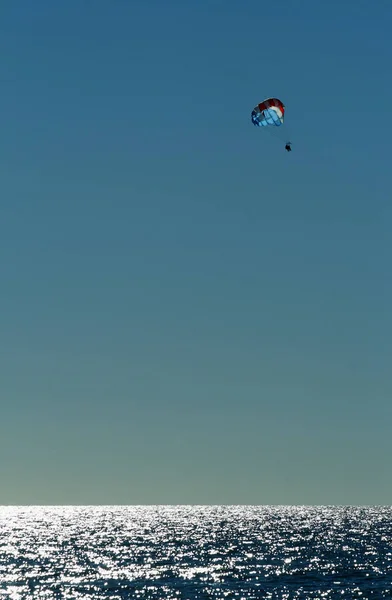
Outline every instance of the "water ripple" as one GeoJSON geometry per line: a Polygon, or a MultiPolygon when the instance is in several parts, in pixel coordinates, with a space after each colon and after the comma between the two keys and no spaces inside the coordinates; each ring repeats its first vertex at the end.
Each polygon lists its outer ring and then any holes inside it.
{"type": "Polygon", "coordinates": [[[0,597],[13,600],[40,599],[161,599],[288,599],[349,599],[392,598],[392,507],[335,507],[151,506],[144,507],[0,507],[0,597]]]}

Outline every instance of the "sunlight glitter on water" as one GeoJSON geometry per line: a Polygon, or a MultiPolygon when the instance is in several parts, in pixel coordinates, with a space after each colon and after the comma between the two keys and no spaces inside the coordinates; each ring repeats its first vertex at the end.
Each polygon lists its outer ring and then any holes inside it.
{"type": "Polygon", "coordinates": [[[342,598],[389,598],[392,587],[392,509],[380,507],[360,508],[336,507],[262,507],[141,506],[135,507],[5,507],[0,509],[0,597],[18,600],[50,598],[118,599],[129,598],[185,598],[189,600],[207,598],[273,599],[342,598]]]}

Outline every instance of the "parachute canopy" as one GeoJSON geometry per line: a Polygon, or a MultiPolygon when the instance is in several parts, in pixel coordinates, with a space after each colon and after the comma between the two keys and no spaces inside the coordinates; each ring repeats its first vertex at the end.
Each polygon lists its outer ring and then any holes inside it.
{"type": "Polygon", "coordinates": [[[284,120],[285,106],[278,98],[268,98],[256,106],[251,113],[251,118],[254,125],[259,127],[264,126],[281,126],[284,120]]]}

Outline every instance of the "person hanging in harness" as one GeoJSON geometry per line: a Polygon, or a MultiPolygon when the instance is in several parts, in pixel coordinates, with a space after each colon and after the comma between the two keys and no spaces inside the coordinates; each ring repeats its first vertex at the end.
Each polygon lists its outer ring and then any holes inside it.
{"type": "Polygon", "coordinates": [[[287,142],[285,146],[286,151],[291,152],[292,150],[291,146],[291,142],[287,142]]]}

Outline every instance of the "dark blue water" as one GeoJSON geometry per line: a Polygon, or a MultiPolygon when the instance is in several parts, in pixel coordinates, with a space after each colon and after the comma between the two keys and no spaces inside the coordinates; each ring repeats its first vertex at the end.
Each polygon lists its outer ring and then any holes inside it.
{"type": "Polygon", "coordinates": [[[13,600],[42,599],[209,599],[370,599],[392,598],[392,507],[218,507],[148,507],[4,507],[0,509],[0,597],[13,600]]]}

